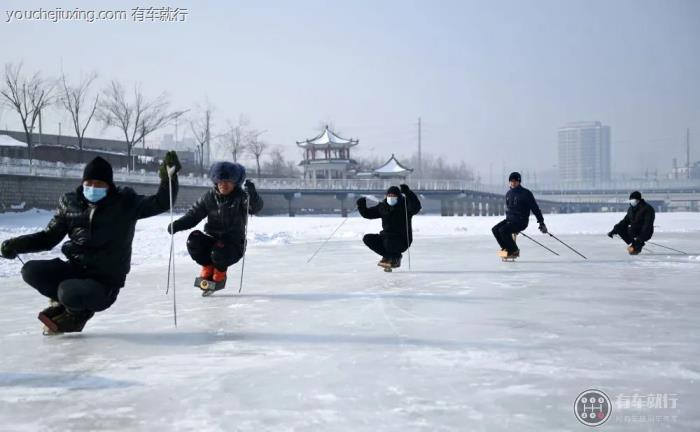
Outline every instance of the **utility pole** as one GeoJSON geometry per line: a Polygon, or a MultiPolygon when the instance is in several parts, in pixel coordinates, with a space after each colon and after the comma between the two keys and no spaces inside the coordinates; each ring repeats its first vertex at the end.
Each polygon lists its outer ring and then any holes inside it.
{"type": "Polygon", "coordinates": [[[421,117],[419,117],[418,120],[418,166],[419,178],[422,178],[423,173],[422,164],[422,130],[421,117]]]}
{"type": "Polygon", "coordinates": [[[206,165],[210,165],[211,161],[210,160],[210,125],[211,113],[210,109],[207,109],[206,114],[206,128],[205,132],[206,148],[206,156],[205,163],[206,165]]]}
{"type": "Polygon", "coordinates": [[[686,160],[687,178],[689,179],[691,178],[690,165],[691,165],[690,158],[690,130],[691,129],[687,128],[686,133],[686,154],[687,162],[686,160]]]}

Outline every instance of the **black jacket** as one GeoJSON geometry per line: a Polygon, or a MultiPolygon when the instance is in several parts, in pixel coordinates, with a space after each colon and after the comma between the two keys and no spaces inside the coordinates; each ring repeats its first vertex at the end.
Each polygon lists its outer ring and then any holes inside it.
{"type": "Polygon", "coordinates": [[[372,207],[360,206],[358,208],[360,215],[367,219],[382,219],[382,230],[380,234],[398,239],[405,240],[408,232],[409,244],[412,243],[412,217],[418,213],[422,207],[418,198],[414,192],[409,190],[406,194],[406,197],[400,196],[396,205],[391,206],[384,200],[372,207]]]}
{"type": "Polygon", "coordinates": [[[524,229],[528,226],[530,214],[531,210],[535,216],[539,224],[544,222],[542,213],[531,191],[521,186],[509,190],[506,195],[506,220],[520,226],[524,229]]]}
{"type": "Polygon", "coordinates": [[[629,228],[633,237],[638,237],[643,241],[648,241],[652,236],[654,231],[655,209],[643,199],[635,206],[630,206],[625,217],[619,223],[614,226],[613,231],[616,233],[622,233],[627,232],[629,228]]]}
{"type": "MultiPolygon", "coordinates": [[[[181,231],[193,228],[207,216],[207,222],[203,231],[219,240],[240,243],[244,242],[245,236],[246,210],[248,194],[238,187],[228,195],[220,195],[215,187],[199,198],[187,212],[187,213],[173,223],[174,231],[181,231]]],[[[255,190],[251,190],[250,196],[249,215],[255,215],[263,209],[263,201],[255,190]]]]}
{"type": "MultiPolygon", "coordinates": [[[[16,237],[14,250],[18,253],[24,253],[51,250],[68,234],[70,240],[63,243],[61,250],[71,263],[87,278],[91,278],[111,287],[123,287],[130,268],[132,245],[137,220],[153,216],[166,211],[170,208],[168,181],[162,181],[156,195],[146,196],[137,194],[133,189],[126,187],[111,187],[106,197],[96,204],[91,204],[83,197],[82,186],[78,187],[75,192],[66,193],[60,199],[58,209],[46,228],[42,232],[16,237]]],[[[173,176],[173,200],[177,198],[178,186],[177,176],[173,176]]]]}

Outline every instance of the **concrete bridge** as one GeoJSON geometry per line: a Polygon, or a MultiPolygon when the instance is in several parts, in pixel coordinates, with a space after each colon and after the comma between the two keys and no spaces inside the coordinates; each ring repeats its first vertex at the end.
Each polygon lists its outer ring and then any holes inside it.
{"type": "MultiPolygon", "coordinates": [[[[389,186],[398,184],[399,180],[369,179],[348,179],[326,180],[261,178],[253,180],[266,202],[264,214],[339,214],[346,217],[355,207],[355,200],[362,195],[381,200],[389,186]]],[[[682,184],[635,185],[620,185],[616,188],[601,189],[532,187],[543,211],[549,213],[621,211],[626,209],[630,190],[639,189],[660,212],[679,208],[697,210],[700,199],[700,181],[682,184]]],[[[0,209],[8,210],[33,207],[52,209],[62,192],[75,189],[82,175],[81,167],[38,163],[32,166],[14,165],[4,159],[0,165],[0,209]]],[[[504,197],[508,186],[490,186],[471,181],[420,179],[409,179],[410,187],[421,196],[425,212],[447,216],[503,215],[505,211],[504,197]]],[[[181,194],[175,207],[183,211],[212,184],[207,178],[190,175],[180,177],[181,194]]],[[[143,194],[155,190],[159,180],[157,174],[143,171],[127,173],[123,170],[115,170],[115,182],[130,186],[143,194]]]]}

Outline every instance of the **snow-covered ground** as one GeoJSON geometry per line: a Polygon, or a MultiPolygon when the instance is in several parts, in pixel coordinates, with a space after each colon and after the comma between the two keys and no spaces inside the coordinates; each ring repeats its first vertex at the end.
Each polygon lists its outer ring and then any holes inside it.
{"type": "MultiPolygon", "coordinates": [[[[243,293],[236,295],[240,266],[230,272],[229,289],[203,299],[191,284],[198,267],[186,257],[184,232],[177,235],[177,290],[179,328],[172,328],[172,297],[164,294],[168,253],[167,215],[140,221],[135,239],[132,272],[114,307],[90,320],[84,334],[42,337],[36,315],[46,302],[19,279],[20,262],[0,260],[0,285],[5,293],[0,309],[0,431],[43,430],[353,431],[590,431],[575,418],[572,405],[577,395],[590,387],[602,390],[616,403],[611,417],[600,431],[700,431],[700,339],[699,335],[700,213],[658,213],[655,242],[691,252],[689,257],[651,246],[639,257],[628,257],[621,241],[604,236],[620,214],[548,215],[548,228],[589,257],[587,262],[532,227],[527,232],[561,254],[557,257],[525,239],[519,240],[523,258],[514,263],[500,263],[489,229],[499,218],[416,216],[410,271],[407,256],[402,269],[388,275],[375,266],[378,258],[361,244],[361,235],[379,230],[379,222],[350,218],[309,265],[305,261],[343,219],[270,217],[252,219],[243,293]],[[667,398],[677,404],[675,408],[625,407],[625,401],[647,399],[648,394],[667,398]]],[[[47,211],[0,215],[0,239],[41,229],[51,216],[47,211]]],[[[24,256],[35,260],[59,255],[56,251],[24,256]]]]}

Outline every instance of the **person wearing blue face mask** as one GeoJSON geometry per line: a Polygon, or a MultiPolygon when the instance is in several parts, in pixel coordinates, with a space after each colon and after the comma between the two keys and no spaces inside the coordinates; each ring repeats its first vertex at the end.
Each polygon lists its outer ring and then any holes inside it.
{"type": "Polygon", "coordinates": [[[364,197],[358,199],[357,204],[360,215],[367,219],[382,219],[382,231],[378,234],[366,234],[363,238],[363,242],[373,251],[382,257],[378,265],[387,269],[400,267],[403,252],[407,250],[412,242],[412,218],[422,209],[421,204],[417,196],[405,183],[399,187],[392,186],[387,191],[385,200],[372,207],[368,208],[364,197]]]}
{"type": "Polygon", "coordinates": [[[640,191],[635,191],[630,194],[629,199],[630,206],[624,218],[613,227],[613,229],[607,234],[611,239],[617,234],[628,246],[627,250],[630,255],[636,255],[640,253],[646,241],[650,240],[654,231],[655,209],[643,199],[640,191]]]}
{"type": "Polygon", "coordinates": [[[170,208],[168,179],[172,178],[173,200],[177,197],[178,185],[177,173],[181,166],[175,152],[167,152],[159,172],[161,182],[157,194],[150,196],[139,195],[129,187],[118,187],[114,184],[112,166],[104,159],[98,156],[85,166],[81,185],[73,192],[66,193],[60,198],[58,209],[46,228],[40,232],[5,240],[0,247],[0,253],[4,258],[13,259],[19,254],[52,250],[67,235],[69,240],[63,243],[61,250],[67,259],[33,260],[26,262],[21,272],[25,282],[50,299],[49,307],[41,311],[38,318],[44,325],[46,334],[74,332],[80,332],[95,313],[109,308],[115,301],[130,269],[132,243],[137,220],[162,213],[170,208]]]}

